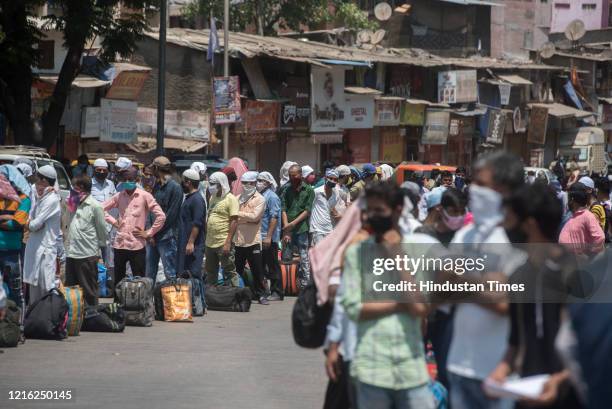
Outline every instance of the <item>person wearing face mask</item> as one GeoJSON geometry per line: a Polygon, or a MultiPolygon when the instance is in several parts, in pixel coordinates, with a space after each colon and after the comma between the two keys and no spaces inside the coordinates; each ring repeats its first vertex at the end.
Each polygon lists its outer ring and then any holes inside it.
{"type": "Polygon", "coordinates": [[[376,180],[376,167],[369,163],[364,165],[361,172],[362,178],[353,185],[350,190],[351,201],[355,201],[364,190],[367,184],[368,184],[376,180]]]}
{"type": "Polygon", "coordinates": [[[205,248],[205,267],[207,275],[207,283],[212,286],[217,285],[218,280],[219,264],[223,269],[223,275],[224,285],[239,286],[239,277],[236,271],[235,260],[235,248],[233,244],[233,238],[236,232],[239,207],[238,199],[232,194],[227,176],[222,172],[215,172],[210,176],[208,190],[210,194],[210,199],[206,231],[205,248]]]}
{"type": "Polygon", "coordinates": [[[94,168],[90,165],[88,156],[85,154],[82,155],[77,158],[77,166],[73,167],[72,172],[73,178],[84,174],[90,177],[93,177],[94,168]]]}
{"type": "Polygon", "coordinates": [[[180,213],[180,218],[178,228],[178,255],[178,266],[177,271],[182,272],[189,271],[193,277],[201,287],[201,293],[204,297],[203,291],[204,289],[202,267],[204,252],[204,248],[206,209],[204,200],[199,192],[200,182],[200,174],[193,169],[186,169],[182,175],[182,188],[185,198],[181,206],[180,213]]]}
{"type": "Polygon", "coordinates": [[[283,235],[283,246],[290,246],[298,248],[300,256],[300,261],[298,273],[298,287],[301,289],[305,288],[311,281],[309,256],[308,252],[309,248],[309,219],[314,197],[314,189],[302,180],[302,168],[298,165],[294,165],[289,168],[290,185],[283,193],[281,197],[282,207],[283,235]]]}
{"type": "Polygon", "coordinates": [[[156,188],[157,182],[157,178],[155,175],[155,170],[152,164],[145,167],[143,171],[143,174],[141,178],[141,185],[145,191],[152,194],[156,188]]]}
{"type": "MultiPolygon", "coordinates": [[[[99,158],[94,161],[94,176],[92,180],[91,197],[102,204],[114,196],[117,192],[114,183],[108,178],[109,174],[109,166],[106,160],[102,158],[99,158]]],[[[115,232],[111,224],[107,224],[107,244],[102,249],[102,258],[106,267],[112,272],[113,269],[112,240],[115,234],[115,232]]],[[[115,212],[114,216],[119,215],[115,212]]]]}
{"type": "Polygon", "coordinates": [[[339,176],[338,181],[338,188],[341,200],[343,200],[347,208],[351,203],[351,199],[350,192],[348,186],[351,175],[351,171],[349,167],[345,165],[340,165],[335,169],[339,176]]]}
{"type": "Polygon", "coordinates": [[[237,273],[247,282],[244,273],[246,262],[248,261],[251,271],[253,279],[252,288],[253,294],[260,304],[265,305],[269,305],[269,303],[264,283],[261,230],[262,220],[266,206],[266,199],[256,190],[256,185],[258,173],[253,171],[248,171],[242,175],[241,179],[242,187],[242,192],[239,199],[238,223],[235,236],[233,240],[236,251],[235,259],[237,273]]]}
{"type": "Polygon", "coordinates": [[[166,217],[162,209],[151,194],[138,187],[136,182],[138,174],[137,168],[131,167],[120,172],[118,176],[120,178],[123,189],[103,204],[106,222],[111,224],[117,232],[113,242],[115,283],[117,284],[126,277],[126,265],[129,261],[133,276],[144,276],[146,272],[146,242],[163,228],[166,217]],[[149,229],[145,229],[149,213],[153,213],[155,217],[153,224],[149,229]],[[118,217],[113,216],[111,212],[115,208],[118,213],[118,217]]]}
{"type": "MultiPolygon", "coordinates": [[[[172,178],[172,166],[170,160],[163,155],[154,159],[152,165],[154,174],[157,180],[153,193],[154,198],[165,215],[163,226],[153,237],[149,238],[146,248],[147,257],[146,266],[146,270],[147,276],[155,281],[158,271],[160,258],[161,260],[166,278],[171,278],[176,277],[177,259],[177,250],[176,237],[178,226],[181,205],[183,201],[183,188],[172,178]]],[[[156,215],[150,213],[147,225],[152,226],[155,220],[156,215]]]]}
{"type": "MultiPolygon", "coordinates": [[[[468,207],[473,214],[473,222],[457,231],[449,247],[454,252],[460,254],[487,254],[486,272],[468,272],[464,275],[466,279],[488,279],[481,274],[502,274],[508,277],[524,262],[525,256],[513,248],[504,229],[501,225],[503,219],[502,200],[524,184],[524,168],[519,158],[507,152],[499,151],[481,157],[474,166],[473,182],[470,186],[468,207]]],[[[487,294],[478,294],[482,299],[482,303],[462,303],[455,306],[451,341],[447,364],[447,368],[450,385],[450,399],[452,407],[458,409],[468,409],[477,408],[494,409],[511,407],[512,402],[501,399],[491,399],[483,392],[482,383],[502,358],[510,327],[507,315],[508,303],[500,300],[486,299],[487,294]]]]}
{"type": "Polygon", "coordinates": [[[189,169],[195,170],[199,174],[200,180],[199,189],[200,193],[205,201],[206,203],[206,192],[208,184],[207,166],[201,162],[193,162],[189,169]]]}
{"type": "Polygon", "coordinates": [[[356,383],[357,408],[381,408],[432,409],[436,407],[433,395],[428,388],[429,378],[421,332],[422,320],[428,315],[428,306],[416,298],[404,301],[374,302],[364,300],[363,282],[370,273],[361,266],[364,255],[377,250],[379,246],[392,247],[408,242],[422,243],[428,237],[417,233],[409,237],[402,237],[399,225],[406,201],[400,188],[390,181],[365,187],[365,209],[366,223],[371,234],[368,240],[349,246],[345,253],[341,288],[345,291],[340,301],[349,319],[356,323],[357,329],[356,349],[352,358],[350,372],[356,383]]]}
{"type": "Polygon", "coordinates": [[[453,238],[456,231],[463,227],[466,211],[467,200],[464,194],[453,188],[438,187],[427,195],[428,215],[422,227],[415,231],[430,235],[445,245],[449,244],[453,238]]]}
{"type": "Polygon", "coordinates": [[[465,168],[463,167],[458,167],[455,172],[455,174],[454,185],[456,189],[463,192],[465,190],[466,184],[465,178],[466,172],[465,168]]]}
{"type": "Polygon", "coordinates": [[[92,183],[90,178],[84,174],[73,179],[73,188],[68,199],[68,209],[71,215],[71,220],[67,237],[66,268],[65,284],[69,286],[80,285],[83,290],[83,296],[87,305],[93,306],[98,304],[98,269],[97,265],[101,249],[107,245],[107,223],[105,222],[104,211],[101,204],[91,196],[92,183]]]}
{"type": "Polygon", "coordinates": [[[316,179],[316,175],[313,168],[308,165],[306,165],[302,167],[302,177],[303,181],[311,186],[315,184],[316,179]]]}
{"type": "Polygon", "coordinates": [[[337,186],[338,178],[338,173],[334,170],[328,170],[326,176],[324,185],[314,189],[314,197],[310,217],[310,224],[311,246],[315,246],[328,235],[329,235],[341,217],[338,207],[345,204],[339,197],[337,186]]]}
{"type": "Polygon", "coordinates": [[[29,237],[26,245],[24,261],[24,282],[30,285],[29,290],[29,303],[32,304],[38,300],[50,290],[55,287],[55,280],[58,273],[56,266],[56,260],[58,256],[58,240],[61,234],[61,200],[58,193],[53,189],[57,178],[57,174],[54,168],[48,164],[38,169],[38,179],[35,185],[37,199],[36,204],[30,213],[29,220],[25,228],[29,231],[29,237]]]}
{"type": "Polygon", "coordinates": [[[564,226],[559,236],[559,243],[566,245],[572,251],[577,254],[589,256],[596,254],[602,251],[605,240],[605,234],[595,215],[588,210],[589,200],[589,193],[588,188],[579,182],[575,182],[570,188],[568,192],[569,208],[572,213],[571,217],[564,226]]]}
{"type": "Polygon", "coordinates": [[[281,205],[281,200],[275,192],[276,188],[276,182],[273,177],[269,172],[261,172],[257,177],[257,190],[264,198],[266,202],[265,210],[262,219],[261,230],[263,266],[265,275],[270,281],[270,292],[269,301],[281,301],[284,297],[284,292],[282,282],[282,275],[278,257],[278,253],[281,230],[281,220],[282,216],[281,205]]]}

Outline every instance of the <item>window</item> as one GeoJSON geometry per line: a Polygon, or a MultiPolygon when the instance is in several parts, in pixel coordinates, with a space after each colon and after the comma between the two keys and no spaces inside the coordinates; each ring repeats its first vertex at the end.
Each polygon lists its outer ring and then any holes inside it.
{"type": "Polygon", "coordinates": [[[597,9],[597,5],[594,3],[584,3],[586,4],[582,4],[582,9],[588,11],[593,11],[597,9]]]}
{"type": "Polygon", "coordinates": [[[38,62],[38,68],[43,69],[54,69],[54,47],[55,41],[51,40],[41,40],[38,44],[39,59],[38,62]]]}
{"type": "Polygon", "coordinates": [[[570,9],[570,3],[555,3],[555,8],[560,9],[570,9]]]}

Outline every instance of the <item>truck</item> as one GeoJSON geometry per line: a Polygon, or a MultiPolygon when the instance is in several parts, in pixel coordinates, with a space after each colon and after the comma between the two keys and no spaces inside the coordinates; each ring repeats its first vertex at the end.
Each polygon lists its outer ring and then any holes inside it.
{"type": "Polygon", "coordinates": [[[575,160],[582,171],[585,170],[589,173],[596,172],[603,173],[606,169],[607,165],[606,158],[606,146],[605,133],[601,128],[595,127],[582,127],[561,132],[559,142],[558,155],[562,157],[565,163],[575,160]]]}

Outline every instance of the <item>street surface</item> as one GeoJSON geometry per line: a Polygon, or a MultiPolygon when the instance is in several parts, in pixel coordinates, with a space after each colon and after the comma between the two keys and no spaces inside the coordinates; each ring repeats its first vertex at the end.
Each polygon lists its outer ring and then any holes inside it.
{"type": "Polygon", "coordinates": [[[17,348],[5,349],[0,354],[0,408],[88,408],[153,409],[158,408],[277,409],[310,409],[322,407],[326,381],[322,350],[310,351],[295,346],[291,333],[291,311],[295,298],[289,298],[282,302],[275,302],[268,306],[253,305],[250,313],[211,312],[203,318],[195,318],[194,323],[168,323],[155,321],[153,328],[127,327],[123,334],[85,332],[63,341],[28,340],[17,348]],[[8,399],[10,390],[71,390],[73,399],[69,401],[17,401],[8,399]]]}

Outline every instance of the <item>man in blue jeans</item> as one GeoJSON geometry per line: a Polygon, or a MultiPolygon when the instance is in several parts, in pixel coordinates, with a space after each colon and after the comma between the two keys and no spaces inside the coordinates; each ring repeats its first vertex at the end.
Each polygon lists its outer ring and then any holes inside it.
{"type": "Polygon", "coordinates": [[[314,191],[311,186],[303,182],[301,167],[298,165],[292,165],[289,169],[290,185],[282,193],[281,201],[282,205],[283,237],[283,244],[298,248],[300,257],[298,277],[298,287],[301,289],[305,288],[311,281],[310,267],[308,251],[309,249],[309,218],[314,198],[314,191]]]}
{"type": "MultiPolygon", "coordinates": [[[[176,237],[180,213],[180,209],[183,201],[183,192],[181,187],[172,177],[172,166],[170,160],[165,157],[161,156],[154,159],[152,166],[157,182],[153,190],[153,196],[162,209],[166,216],[164,225],[161,229],[148,243],[146,247],[146,275],[155,281],[158,271],[159,260],[161,259],[166,278],[171,278],[176,277],[177,259],[177,246],[176,237]]],[[[154,217],[151,213],[149,221],[151,225],[154,217]]]]}

